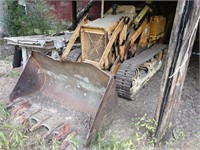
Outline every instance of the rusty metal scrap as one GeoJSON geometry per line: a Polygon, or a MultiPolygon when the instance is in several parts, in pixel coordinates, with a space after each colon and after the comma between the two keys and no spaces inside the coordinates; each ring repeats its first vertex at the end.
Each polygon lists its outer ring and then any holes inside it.
{"type": "Polygon", "coordinates": [[[72,137],[73,137],[78,133],[76,131],[72,131],[63,141],[60,147],[61,150],[63,150],[68,146],[70,141],[72,137]]]}
{"type": "Polygon", "coordinates": [[[31,104],[27,101],[13,108],[11,112],[11,115],[16,117],[20,115],[25,111],[31,107],[31,104]]]}
{"type": "Polygon", "coordinates": [[[70,126],[71,125],[67,124],[65,125],[61,128],[59,133],[56,135],[55,139],[58,141],[62,140],[64,137],[64,135],[65,137],[67,133],[68,134],[70,130],[70,126]]]}

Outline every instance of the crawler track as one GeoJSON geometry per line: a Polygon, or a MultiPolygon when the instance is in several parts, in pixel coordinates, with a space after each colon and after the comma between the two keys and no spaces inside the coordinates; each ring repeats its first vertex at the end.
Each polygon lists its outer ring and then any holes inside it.
{"type": "Polygon", "coordinates": [[[136,56],[123,62],[120,67],[117,73],[116,78],[116,82],[117,84],[116,89],[119,96],[126,99],[131,100],[131,94],[130,90],[132,86],[132,78],[136,75],[137,71],[136,71],[138,67],[153,57],[159,52],[167,47],[166,45],[162,44],[156,44],[151,47],[152,48],[147,49],[136,56]]]}

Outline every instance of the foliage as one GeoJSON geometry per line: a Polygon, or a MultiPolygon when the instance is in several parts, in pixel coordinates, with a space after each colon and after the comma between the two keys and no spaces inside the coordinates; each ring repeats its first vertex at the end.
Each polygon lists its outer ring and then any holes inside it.
{"type": "Polygon", "coordinates": [[[16,0],[7,0],[8,12],[8,16],[6,20],[7,26],[8,26],[8,30],[11,36],[33,35],[38,34],[49,34],[50,31],[57,32],[58,30],[62,30],[63,27],[60,22],[58,22],[52,14],[49,14],[49,10],[47,4],[42,0],[29,0],[26,6],[27,7],[20,6],[16,0]]]}
{"type": "Polygon", "coordinates": [[[4,105],[0,104],[0,123],[1,125],[4,121],[5,120],[8,118],[9,114],[6,109],[4,105]]]}
{"type": "Polygon", "coordinates": [[[54,139],[53,138],[52,143],[51,149],[54,150],[58,150],[60,148],[61,142],[54,139]]]}
{"type": "Polygon", "coordinates": [[[24,146],[25,135],[21,127],[20,127],[16,125],[9,124],[7,120],[8,120],[9,114],[6,109],[5,106],[1,105],[0,106],[0,149],[5,149],[5,150],[21,148],[24,146]]]}
{"type": "MultiPolygon", "coordinates": [[[[12,121],[12,116],[9,115],[9,113],[4,105],[0,104],[0,149],[7,150],[12,150],[21,149],[19,150],[27,149],[44,150],[49,149],[54,150],[58,150],[61,144],[61,142],[54,139],[53,139],[50,141],[45,140],[42,136],[38,134],[34,135],[30,134],[32,135],[27,134],[27,127],[29,123],[28,120],[26,121],[22,124],[20,126],[16,124],[12,121]],[[32,136],[31,137],[31,138],[28,137],[32,136]]],[[[75,137],[71,137],[70,140],[70,142],[74,144],[77,148],[78,143],[75,137]]]]}
{"type": "Polygon", "coordinates": [[[133,140],[127,140],[121,141],[113,136],[111,135],[108,136],[110,137],[102,137],[99,133],[98,137],[97,142],[92,148],[94,150],[135,150],[137,149],[136,145],[133,140]]]}
{"type": "Polygon", "coordinates": [[[125,140],[121,140],[112,135],[109,135],[109,137],[105,136],[104,137],[100,134],[98,135],[97,142],[93,147],[92,149],[99,150],[130,150],[147,149],[149,150],[154,149],[154,142],[156,140],[152,136],[156,129],[156,126],[157,124],[155,120],[149,118],[145,115],[142,117],[134,118],[133,121],[133,126],[136,128],[135,133],[132,138],[125,140]]]}
{"type": "MultiPolygon", "coordinates": [[[[139,149],[144,150],[148,149],[149,150],[154,150],[154,144],[155,140],[152,136],[155,131],[156,127],[156,121],[147,117],[145,114],[143,117],[134,118],[132,123],[136,132],[128,139],[122,140],[111,134],[111,133],[104,137],[100,132],[98,135],[97,140],[95,144],[91,146],[91,150],[137,150],[139,149]]],[[[57,150],[60,148],[61,142],[54,139],[50,141],[44,140],[41,135],[25,135],[26,131],[24,125],[19,127],[19,126],[15,124],[11,124],[9,121],[11,117],[8,112],[4,106],[0,104],[0,149],[8,150],[13,149],[11,150],[20,149],[27,149],[44,150],[48,149],[57,150]],[[35,138],[29,138],[29,136],[33,137],[35,138]]],[[[176,150],[176,145],[178,141],[184,138],[185,136],[182,130],[178,129],[176,131],[176,140],[170,140],[166,145],[167,150],[171,148],[176,150]]],[[[80,144],[75,137],[71,136],[70,139],[70,143],[73,144],[73,148],[76,149],[80,144]]],[[[199,142],[193,142],[194,147],[199,147],[199,142]]],[[[197,130],[197,136],[199,136],[199,130],[197,130]]],[[[187,143],[190,144],[190,142],[187,143]]]]}
{"type": "Polygon", "coordinates": [[[21,128],[21,127],[15,125],[11,125],[8,124],[0,126],[1,133],[0,135],[2,139],[2,143],[0,143],[0,148],[4,148],[9,149],[9,146],[11,149],[15,149],[19,147],[21,147],[22,148],[24,144],[25,136],[21,128]]]}
{"type": "Polygon", "coordinates": [[[80,143],[74,136],[70,136],[70,144],[71,142],[74,146],[75,147],[79,147],[80,143]]]}
{"type": "Polygon", "coordinates": [[[150,141],[153,137],[154,132],[155,133],[157,125],[157,122],[153,119],[147,117],[146,114],[142,117],[139,117],[132,120],[136,123],[133,123],[133,124],[136,128],[136,129],[139,133],[142,129],[143,135],[143,136],[145,139],[145,140],[149,139],[150,141]]]}
{"type": "Polygon", "coordinates": [[[14,78],[18,78],[20,76],[20,72],[14,71],[10,71],[8,74],[8,76],[14,78]]]}

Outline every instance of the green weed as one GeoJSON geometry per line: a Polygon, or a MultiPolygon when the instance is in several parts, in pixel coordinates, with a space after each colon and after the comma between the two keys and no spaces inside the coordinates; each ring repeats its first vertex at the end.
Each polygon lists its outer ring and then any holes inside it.
{"type": "Polygon", "coordinates": [[[61,143],[61,142],[54,139],[52,141],[52,145],[51,149],[54,150],[59,150],[61,143]]]}
{"type": "Polygon", "coordinates": [[[4,149],[7,150],[11,149],[13,150],[19,148],[23,149],[25,139],[26,137],[24,133],[22,128],[16,125],[13,125],[9,123],[9,114],[5,107],[1,103],[0,106],[0,138],[0,149],[4,149]]]}
{"type": "Polygon", "coordinates": [[[132,124],[135,126],[136,130],[135,135],[135,139],[138,145],[150,145],[150,147],[153,147],[156,140],[154,136],[153,136],[156,130],[157,124],[157,122],[153,119],[147,117],[146,114],[142,117],[134,118],[133,119],[132,118],[133,122],[132,124]]]}
{"type": "Polygon", "coordinates": [[[8,118],[9,114],[4,105],[0,104],[0,123],[8,118]]]}
{"type": "Polygon", "coordinates": [[[10,77],[14,78],[18,78],[20,76],[20,72],[12,71],[10,71],[7,75],[10,77]]]}
{"type": "Polygon", "coordinates": [[[173,133],[174,138],[172,138],[168,141],[165,142],[165,146],[168,147],[173,147],[173,145],[179,144],[177,143],[185,138],[185,133],[180,129],[176,129],[175,133],[173,133]]]}
{"type": "Polygon", "coordinates": [[[74,137],[76,136],[72,136],[70,137],[70,141],[75,147],[79,147],[80,146],[80,142],[74,137]]]}
{"type": "Polygon", "coordinates": [[[0,131],[0,140],[1,138],[0,143],[0,149],[4,149],[2,148],[6,149],[9,149],[9,142],[7,138],[4,133],[5,132],[0,131]]]}
{"type": "Polygon", "coordinates": [[[26,137],[21,127],[14,125],[6,124],[4,124],[0,126],[0,149],[15,149],[20,148],[22,149],[24,145],[24,140],[25,142],[26,137]]]}
{"type": "Polygon", "coordinates": [[[184,130],[178,129],[176,131],[176,140],[183,139],[185,137],[185,133],[182,131],[184,130]]]}
{"type": "Polygon", "coordinates": [[[154,148],[154,143],[155,139],[152,136],[156,129],[156,126],[157,124],[155,120],[148,118],[145,114],[143,117],[135,118],[133,119],[133,123],[132,123],[136,130],[135,129],[135,133],[133,137],[126,140],[122,140],[118,139],[114,136],[111,134],[108,136],[104,136],[104,137],[100,134],[98,134],[97,142],[93,145],[92,150],[131,150],[146,149],[150,150],[154,148]]]}
{"type": "Polygon", "coordinates": [[[136,146],[133,140],[129,140],[121,141],[113,136],[111,135],[110,135],[107,137],[102,137],[99,135],[98,134],[97,143],[91,148],[94,150],[136,150],[136,146]]]}

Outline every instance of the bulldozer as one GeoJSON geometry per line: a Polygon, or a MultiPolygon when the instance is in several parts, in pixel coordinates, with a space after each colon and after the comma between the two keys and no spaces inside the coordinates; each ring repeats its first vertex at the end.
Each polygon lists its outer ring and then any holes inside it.
{"type": "Polygon", "coordinates": [[[23,124],[26,119],[30,120],[29,131],[34,132],[42,128],[45,130],[39,133],[46,139],[55,139],[62,142],[61,149],[69,148],[72,143],[70,138],[74,137],[80,142],[79,149],[82,149],[94,141],[99,131],[110,124],[111,119],[114,115],[118,102],[118,96],[131,101],[133,95],[158,71],[161,66],[163,57],[163,51],[168,45],[161,44],[165,31],[166,18],[162,16],[153,15],[151,6],[145,5],[137,14],[135,6],[129,5],[119,5],[119,6],[111,8],[104,14],[104,17],[90,22],[85,16],[75,30],[59,60],[54,60],[50,57],[41,53],[33,52],[18,81],[10,95],[10,111],[15,121],[19,123],[23,124]],[[74,47],[74,44],[80,37],[81,47],[74,47]]]}

